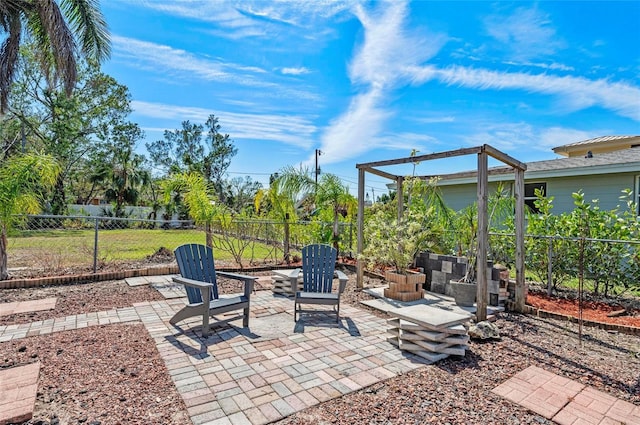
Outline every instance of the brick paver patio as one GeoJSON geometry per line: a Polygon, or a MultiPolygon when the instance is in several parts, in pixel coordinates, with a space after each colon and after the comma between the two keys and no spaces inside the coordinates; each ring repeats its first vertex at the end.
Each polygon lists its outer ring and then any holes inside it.
{"type": "MultiPolygon", "coordinates": [[[[17,325],[0,326],[0,342],[32,336],[96,325],[141,321],[152,336],[194,424],[261,424],[275,421],[308,407],[351,392],[425,365],[421,359],[401,351],[385,340],[386,321],[347,304],[341,307],[341,323],[336,325],[333,313],[303,315],[301,321],[294,324],[292,299],[273,295],[272,291],[259,291],[252,297],[250,328],[240,328],[241,320],[214,328],[207,339],[199,338],[201,321],[194,319],[180,323],[178,329],[168,323],[171,316],[183,306],[184,299],[171,298],[164,301],[138,303],[131,307],[64,317],[17,325]]],[[[640,407],[536,367],[529,367],[494,389],[494,392],[562,425],[623,423],[640,425],[640,407]]],[[[34,374],[18,372],[13,367],[0,372],[26,378],[15,386],[0,388],[0,412],[8,412],[20,406],[29,405],[29,415],[33,408],[36,384],[27,382],[34,374]],[[32,390],[34,396],[25,404],[26,394],[32,390]]],[[[163,284],[162,291],[174,291],[167,277],[159,276],[149,282],[163,284]]],[[[1,375],[0,383],[15,382],[1,375]]]]}
{"type": "Polygon", "coordinates": [[[506,398],[561,425],[596,424],[611,424],[640,425],[640,407],[619,399],[578,382],[557,375],[535,366],[531,366],[518,373],[494,389],[493,392],[506,398]]]}

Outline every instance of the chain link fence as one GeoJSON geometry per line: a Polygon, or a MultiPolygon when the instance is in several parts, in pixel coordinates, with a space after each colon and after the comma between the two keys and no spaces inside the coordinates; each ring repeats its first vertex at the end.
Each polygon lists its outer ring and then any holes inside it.
{"type": "MultiPolygon", "coordinates": [[[[640,240],[620,240],[538,235],[525,235],[525,267],[527,278],[542,285],[550,295],[563,289],[574,289],[578,287],[579,278],[583,279],[585,290],[596,295],[610,296],[640,292],[640,240]]],[[[490,233],[490,257],[494,262],[512,266],[515,258],[515,238],[514,234],[490,233]]]]}
{"type": "MultiPolygon", "coordinates": [[[[205,229],[195,226],[192,221],[170,220],[155,220],[93,216],[79,216],[28,215],[8,236],[8,271],[30,276],[73,273],[79,270],[96,272],[109,265],[124,267],[143,267],[145,262],[173,262],[172,251],[183,243],[206,243],[205,229]]],[[[214,249],[217,259],[230,266],[280,263],[284,260],[287,247],[292,260],[296,258],[301,247],[309,243],[322,242],[330,243],[332,223],[302,222],[282,222],[266,220],[234,220],[228,223],[218,223],[212,227],[214,249]]],[[[341,255],[355,255],[356,228],[354,224],[341,224],[339,242],[341,255]]]]}

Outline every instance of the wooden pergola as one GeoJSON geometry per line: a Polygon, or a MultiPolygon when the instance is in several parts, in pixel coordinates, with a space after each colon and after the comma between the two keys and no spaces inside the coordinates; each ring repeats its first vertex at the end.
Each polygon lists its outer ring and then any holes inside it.
{"type": "MultiPolygon", "coordinates": [[[[505,174],[505,167],[494,170],[488,170],[488,160],[489,156],[511,167],[514,173],[515,183],[514,193],[515,197],[516,280],[515,291],[515,307],[517,311],[523,311],[526,297],[526,288],[524,282],[524,174],[527,168],[525,164],[486,144],[478,147],[465,148],[437,153],[359,164],[355,165],[358,170],[358,187],[357,284],[359,288],[363,288],[364,261],[360,258],[364,247],[363,237],[365,184],[365,172],[369,173],[395,181],[397,186],[397,203],[398,219],[402,217],[404,207],[403,202],[403,176],[391,174],[378,168],[395,165],[412,163],[477,154],[477,171],[448,174],[441,176],[448,179],[452,178],[477,176],[478,230],[477,241],[477,308],[476,317],[478,321],[486,320],[487,302],[487,275],[484,269],[487,263],[488,239],[488,214],[487,210],[488,190],[488,176],[494,174],[505,174]]],[[[423,179],[427,179],[433,176],[416,176],[423,179]]]]}

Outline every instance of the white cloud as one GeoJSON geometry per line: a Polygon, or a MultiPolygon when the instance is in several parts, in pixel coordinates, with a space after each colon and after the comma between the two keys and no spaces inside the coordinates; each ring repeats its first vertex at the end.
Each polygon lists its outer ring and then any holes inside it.
{"type": "Polygon", "coordinates": [[[364,27],[364,42],[358,47],[349,67],[349,76],[353,84],[363,87],[364,91],[353,97],[346,111],[331,122],[321,137],[321,150],[327,153],[325,162],[338,162],[358,155],[371,149],[385,145],[390,140],[379,136],[387,121],[394,113],[387,109],[388,95],[394,88],[411,83],[411,69],[425,62],[436,54],[444,42],[444,37],[408,31],[405,27],[405,21],[409,11],[405,2],[395,1],[381,4],[376,10],[368,11],[360,4],[355,6],[354,13],[364,27]]]}
{"type": "Polygon", "coordinates": [[[546,57],[565,47],[565,43],[557,36],[548,16],[535,9],[517,8],[514,13],[508,16],[492,15],[485,20],[485,26],[487,33],[500,43],[500,48],[507,52],[511,59],[521,61],[528,61],[535,58],[546,57]]]}
{"type": "Polygon", "coordinates": [[[435,79],[447,84],[483,90],[522,90],[532,93],[539,93],[557,96],[557,101],[569,111],[573,111],[598,106],[613,111],[620,115],[640,122],[640,109],[637,104],[640,97],[640,88],[623,82],[612,82],[606,79],[590,80],[583,77],[564,76],[560,77],[544,74],[512,73],[454,66],[440,69],[430,66],[413,69],[415,82],[420,83],[435,79]]]}
{"type": "Polygon", "coordinates": [[[377,138],[384,126],[384,122],[392,114],[379,106],[381,93],[374,89],[364,94],[358,95],[352,99],[347,111],[332,121],[321,137],[321,150],[326,154],[324,162],[333,163],[354,157],[368,150],[378,146],[381,142],[377,138]]]}
{"type": "Polygon", "coordinates": [[[562,145],[600,136],[604,133],[598,131],[592,132],[555,126],[547,128],[537,128],[527,123],[514,123],[476,122],[471,129],[471,133],[462,138],[467,146],[479,146],[483,144],[488,144],[513,156],[517,159],[525,162],[548,156],[553,148],[562,145]],[[474,129],[482,129],[477,131],[474,129]]]}
{"type": "Polygon", "coordinates": [[[232,71],[245,71],[256,72],[257,68],[249,68],[233,64],[204,59],[182,49],[176,49],[169,46],[113,35],[112,40],[115,53],[133,63],[139,64],[146,68],[158,67],[164,71],[181,71],[187,76],[196,76],[209,81],[219,81],[238,80],[247,84],[254,80],[252,76],[242,75],[232,71]]]}
{"type": "MultiPolygon", "coordinates": [[[[284,143],[306,150],[311,147],[311,142],[317,129],[310,120],[299,115],[294,116],[270,114],[255,114],[224,112],[216,111],[215,115],[219,118],[223,132],[231,135],[234,140],[245,139],[284,143]]],[[[135,113],[147,117],[159,119],[174,120],[178,129],[180,121],[188,120],[198,123],[204,123],[213,111],[207,109],[195,107],[188,107],[139,101],[132,101],[131,105],[135,113]]],[[[173,127],[166,130],[174,130],[173,127]]]]}
{"type": "Polygon", "coordinates": [[[211,31],[218,36],[233,39],[252,37],[274,38],[283,36],[282,28],[297,32],[304,38],[312,37],[308,30],[313,28],[313,34],[320,35],[326,35],[333,32],[329,26],[326,30],[320,27],[327,24],[326,19],[337,19],[349,9],[354,1],[288,1],[268,2],[261,0],[173,0],[167,1],[155,0],[141,3],[144,7],[176,16],[186,17],[195,20],[214,23],[216,28],[211,31]]]}
{"type": "Polygon", "coordinates": [[[288,97],[317,101],[320,97],[316,93],[274,83],[267,80],[269,74],[262,68],[203,58],[184,50],[145,41],[113,35],[112,40],[114,54],[123,59],[131,66],[137,66],[150,70],[162,70],[164,77],[171,76],[168,80],[178,84],[181,80],[192,82],[195,77],[206,81],[233,83],[248,87],[257,87],[269,89],[277,96],[288,97]]]}
{"type": "Polygon", "coordinates": [[[451,116],[443,116],[433,115],[435,116],[425,117],[418,117],[414,119],[415,121],[426,124],[450,123],[451,123],[456,121],[455,117],[451,116]]]}
{"type": "Polygon", "coordinates": [[[308,74],[311,72],[308,68],[302,67],[298,67],[300,68],[282,68],[281,70],[282,74],[289,75],[299,75],[308,74]]]}

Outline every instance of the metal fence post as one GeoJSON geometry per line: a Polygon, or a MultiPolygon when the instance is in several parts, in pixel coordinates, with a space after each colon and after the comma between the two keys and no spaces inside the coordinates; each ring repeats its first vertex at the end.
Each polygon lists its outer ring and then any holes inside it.
{"type": "Polygon", "coordinates": [[[98,218],[95,218],[94,244],[93,263],[93,274],[97,273],[97,266],[98,246],[98,235],[99,223],[98,218]]]}
{"type": "Polygon", "coordinates": [[[553,267],[553,256],[554,252],[553,247],[555,236],[553,236],[549,239],[548,252],[548,258],[547,281],[548,279],[547,286],[547,292],[548,296],[552,296],[552,291],[553,275],[552,271],[553,267]]]}

